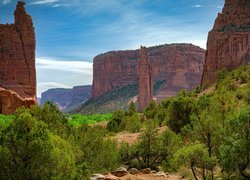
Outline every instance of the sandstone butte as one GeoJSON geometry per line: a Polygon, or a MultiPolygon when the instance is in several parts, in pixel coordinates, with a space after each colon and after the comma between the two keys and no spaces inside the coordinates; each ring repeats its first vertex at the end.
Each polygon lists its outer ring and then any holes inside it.
{"type": "Polygon", "coordinates": [[[201,83],[202,90],[216,81],[216,72],[224,68],[231,70],[236,68],[241,65],[246,65],[250,63],[250,0],[226,0],[222,13],[219,13],[212,30],[209,32],[207,44],[207,49],[204,67],[204,70],[201,83]]]}
{"type": "Polygon", "coordinates": [[[32,20],[31,16],[27,14],[24,7],[25,3],[20,1],[18,1],[14,15],[15,20],[14,24],[0,24],[0,88],[1,86],[0,95],[0,113],[5,114],[9,114],[13,113],[16,109],[22,106],[28,107],[36,103],[36,80],[35,57],[35,34],[32,20]]]}
{"type": "MultiPolygon", "coordinates": [[[[200,84],[203,69],[205,54],[205,50],[191,44],[166,44],[147,48],[148,58],[149,62],[152,66],[152,70],[153,82],[164,80],[166,83],[154,97],[159,101],[165,98],[175,95],[179,90],[184,89],[191,90],[195,87],[200,84]]],[[[106,93],[116,88],[122,87],[139,82],[139,72],[138,68],[140,56],[140,50],[128,50],[124,51],[114,51],[99,55],[94,58],[93,71],[93,76],[92,97],[97,97],[106,93]]]]}
{"type": "Polygon", "coordinates": [[[141,47],[140,52],[139,71],[139,80],[138,99],[138,111],[141,112],[145,109],[144,108],[148,106],[150,102],[153,98],[153,79],[152,74],[153,76],[152,70],[152,66],[149,64],[148,59],[147,51],[146,47],[141,47]]]}

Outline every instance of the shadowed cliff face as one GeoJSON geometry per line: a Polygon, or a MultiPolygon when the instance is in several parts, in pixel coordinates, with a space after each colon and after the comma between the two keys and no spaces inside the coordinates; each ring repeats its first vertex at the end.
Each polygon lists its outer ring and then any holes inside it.
{"type": "MultiPolygon", "coordinates": [[[[31,16],[27,14],[24,7],[25,3],[21,2],[18,2],[14,15],[15,17],[15,24],[5,24],[7,25],[0,24],[0,86],[6,90],[0,92],[1,93],[5,92],[4,99],[8,98],[7,94],[13,94],[12,91],[16,93],[19,96],[10,96],[10,99],[17,98],[25,99],[26,98],[33,98],[33,104],[35,104],[36,90],[36,81],[35,58],[35,34],[32,20],[31,16]],[[10,93],[6,93],[9,89],[10,93]]],[[[12,105],[13,106],[11,111],[8,111],[8,113],[13,113],[16,108],[20,107],[21,103],[17,103],[12,105]]],[[[0,106],[5,109],[4,105],[0,106]]]]}
{"type": "MultiPolygon", "coordinates": [[[[200,83],[203,67],[203,63],[205,55],[205,51],[199,47],[189,44],[171,44],[169,45],[164,45],[147,48],[149,61],[152,67],[154,82],[165,80],[165,85],[161,89],[156,96],[158,100],[162,100],[162,99],[176,94],[176,92],[184,88],[190,90],[192,89],[200,83]]],[[[138,67],[140,56],[139,50],[130,50],[128,51],[114,51],[99,55],[94,58],[93,72],[94,74],[93,80],[92,97],[96,97],[106,93],[116,88],[127,86],[129,84],[134,84],[139,82],[139,74],[138,67]]]]}
{"type": "Polygon", "coordinates": [[[213,29],[209,32],[207,44],[207,49],[203,75],[201,84],[203,89],[208,85],[213,84],[216,80],[216,71],[220,70],[224,68],[231,70],[241,65],[245,65],[250,63],[250,0],[226,0],[222,13],[219,13],[214,25],[213,29]]]}

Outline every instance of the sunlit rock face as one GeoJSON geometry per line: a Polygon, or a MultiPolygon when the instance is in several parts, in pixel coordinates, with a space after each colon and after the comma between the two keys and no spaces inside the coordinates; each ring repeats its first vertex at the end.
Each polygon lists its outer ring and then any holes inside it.
{"type": "Polygon", "coordinates": [[[216,71],[220,70],[224,68],[231,70],[236,68],[241,65],[246,65],[250,63],[250,0],[226,0],[222,13],[219,13],[214,25],[213,29],[209,32],[207,44],[207,49],[203,75],[201,83],[203,90],[206,86],[210,85],[216,81],[216,71]]]}
{"type": "MultiPolygon", "coordinates": [[[[16,93],[21,99],[19,100],[24,100],[27,98],[32,98],[35,104],[36,92],[36,80],[35,57],[35,44],[36,46],[35,38],[35,34],[32,20],[31,16],[27,14],[24,7],[25,3],[20,1],[17,4],[14,16],[15,21],[14,24],[0,24],[0,87],[4,88],[6,91],[10,91],[16,93]]],[[[14,109],[18,108],[23,103],[15,103],[17,104],[12,104],[13,108],[8,114],[14,111],[14,109]]],[[[8,98],[7,97],[5,92],[4,99],[8,98]]],[[[11,100],[9,102],[17,102],[11,100]]],[[[4,105],[0,105],[4,109],[4,105]]],[[[11,96],[10,99],[14,99],[11,96]]],[[[0,93],[0,98],[2,97],[0,93]]]]}
{"type": "MultiPolygon", "coordinates": [[[[166,44],[147,48],[148,61],[152,66],[152,72],[153,82],[161,81],[165,81],[165,83],[155,95],[155,98],[159,101],[165,98],[176,95],[177,92],[182,89],[192,90],[196,86],[200,84],[203,69],[205,54],[205,50],[191,44],[166,44]]],[[[93,72],[94,76],[93,75],[92,97],[97,97],[111,91],[116,88],[127,86],[129,84],[134,84],[139,82],[139,70],[140,50],[129,50],[125,51],[115,51],[109,52],[99,55],[94,58],[93,72]]]]}

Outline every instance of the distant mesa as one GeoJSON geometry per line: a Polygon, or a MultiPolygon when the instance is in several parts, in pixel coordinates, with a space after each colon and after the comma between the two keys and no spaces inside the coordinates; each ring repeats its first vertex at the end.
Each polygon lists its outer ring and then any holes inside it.
{"type": "Polygon", "coordinates": [[[66,89],[60,88],[50,89],[42,93],[40,101],[40,105],[43,105],[45,102],[50,101],[57,105],[59,109],[66,112],[82,104],[86,101],[91,97],[92,87],[91,85],[88,85],[84,86],[76,86],[71,89],[66,89]]]}
{"type": "Polygon", "coordinates": [[[213,29],[209,32],[207,44],[207,49],[205,61],[204,70],[202,78],[201,85],[203,89],[208,86],[216,82],[216,71],[226,68],[228,70],[232,70],[242,65],[246,65],[250,64],[250,0],[226,0],[222,13],[219,13],[214,25],[213,29]]]}
{"type": "Polygon", "coordinates": [[[16,109],[22,106],[28,107],[33,104],[36,104],[36,80],[35,57],[35,48],[36,44],[35,35],[33,24],[31,16],[27,14],[24,6],[25,4],[24,2],[18,1],[14,15],[15,19],[14,24],[5,24],[7,25],[0,24],[0,88],[1,86],[0,95],[0,113],[5,114],[9,114],[13,113],[16,109]]]}

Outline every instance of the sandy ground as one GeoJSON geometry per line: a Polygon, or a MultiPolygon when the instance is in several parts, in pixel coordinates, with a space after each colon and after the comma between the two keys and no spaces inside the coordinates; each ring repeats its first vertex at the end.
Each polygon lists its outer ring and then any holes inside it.
{"type": "MultiPolygon", "coordinates": [[[[131,145],[136,142],[140,134],[141,133],[132,133],[126,132],[122,132],[120,133],[119,133],[115,136],[114,137],[118,142],[119,143],[125,142],[129,144],[130,145],[131,145]]],[[[166,128],[167,130],[167,127],[166,126],[158,128],[158,131],[160,134],[163,133],[166,128]]]]}
{"type": "Polygon", "coordinates": [[[128,174],[130,175],[125,176],[119,179],[124,180],[178,180],[183,179],[180,176],[176,175],[170,175],[163,177],[158,177],[154,175],[156,174],[146,174],[132,175],[128,174]]]}

